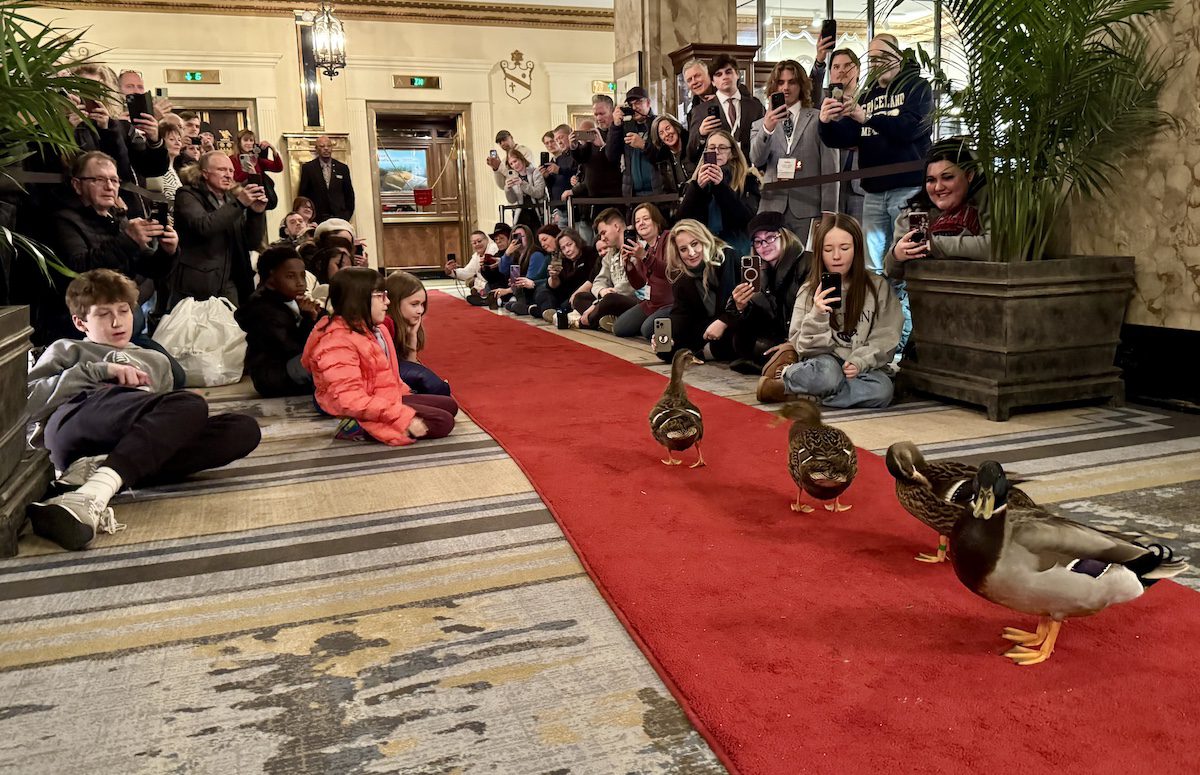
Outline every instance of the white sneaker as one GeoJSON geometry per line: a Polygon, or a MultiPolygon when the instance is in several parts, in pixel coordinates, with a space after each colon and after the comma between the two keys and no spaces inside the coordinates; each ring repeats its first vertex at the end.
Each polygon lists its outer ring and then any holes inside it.
{"type": "Polygon", "coordinates": [[[107,454],[80,458],[71,463],[65,471],[51,484],[59,492],[65,492],[79,488],[89,480],[107,459],[107,454]]]}
{"type": "Polygon", "coordinates": [[[93,540],[98,529],[110,534],[124,529],[125,525],[118,523],[112,509],[101,505],[99,500],[73,491],[50,499],[42,503],[33,503],[27,508],[27,513],[36,534],[72,551],[83,549],[93,540]]]}

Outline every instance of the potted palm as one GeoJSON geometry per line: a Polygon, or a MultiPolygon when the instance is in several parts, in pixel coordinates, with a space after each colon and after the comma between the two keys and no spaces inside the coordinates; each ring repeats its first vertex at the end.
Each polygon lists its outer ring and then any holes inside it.
{"type": "Polygon", "coordinates": [[[37,267],[34,271],[15,272],[26,282],[37,282],[39,273],[47,283],[52,272],[68,273],[48,250],[18,230],[17,207],[24,190],[17,171],[36,143],[45,154],[69,154],[77,149],[70,113],[79,111],[69,94],[91,99],[104,98],[104,86],[94,81],[67,75],[64,71],[87,60],[72,55],[78,48],[83,32],[64,30],[35,20],[24,13],[32,5],[24,0],[0,0],[0,211],[0,557],[16,554],[16,534],[23,522],[25,504],[42,494],[49,479],[49,465],[44,451],[25,453],[27,355],[29,348],[28,308],[10,305],[25,289],[13,288],[14,268],[37,267]]]}
{"type": "Polygon", "coordinates": [[[976,155],[976,172],[986,175],[991,261],[920,260],[907,267],[916,357],[904,363],[901,374],[911,388],[984,406],[991,420],[1007,420],[1011,408],[1091,398],[1123,402],[1123,384],[1114,362],[1121,324],[1134,284],[1133,256],[1056,256],[1052,249],[1055,233],[1073,198],[1102,196],[1114,189],[1123,159],[1175,120],[1159,108],[1158,99],[1173,63],[1165,48],[1156,47],[1151,32],[1156,14],[1170,8],[1171,0],[1079,0],[1065,4],[1035,0],[942,0],[959,33],[956,54],[966,66],[966,83],[947,89],[935,120],[952,116],[967,129],[976,155]]]}

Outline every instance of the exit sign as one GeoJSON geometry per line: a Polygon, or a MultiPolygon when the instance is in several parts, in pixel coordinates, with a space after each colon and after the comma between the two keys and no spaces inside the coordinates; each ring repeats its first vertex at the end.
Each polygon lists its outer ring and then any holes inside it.
{"type": "Polygon", "coordinates": [[[168,69],[166,73],[166,83],[195,84],[220,84],[220,71],[215,69],[168,69]]]}
{"type": "Polygon", "coordinates": [[[604,94],[615,95],[616,91],[616,83],[612,81],[594,80],[591,82],[592,86],[592,94],[604,94]]]}
{"type": "Polygon", "coordinates": [[[394,88],[431,89],[440,89],[440,77],[428,75],[393,75],[393,82],[394,88]]]}

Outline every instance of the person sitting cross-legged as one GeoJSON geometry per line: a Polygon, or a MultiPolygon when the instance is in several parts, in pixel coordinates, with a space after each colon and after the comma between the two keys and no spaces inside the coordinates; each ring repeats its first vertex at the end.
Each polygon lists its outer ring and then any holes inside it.
{"type": "Polygon", "coordinates": [[[53,465],[60,471],[59,489],[78,486],[76,490],[30,505],[27,512],[35,533],[69,550],[84,549],[93,539],[98,528],[110,533],[121,529],[108,502],[123,487],[177,481],[199,471],[219,467],[250,454],[262,437],[255,419],[238,413],[209,416],[207,400],[193,392],[173,389],[170,364],[163,354],[133,345],[133,310],[139,293],[131,280],[113,270],[95,269],[77,276],[66,289],[67,302],[74,324],[87,335],[84,340],[62,339],[50,344],[28,375],[28,408],[35,427],[31,442],[48,448],[53,465]]]}

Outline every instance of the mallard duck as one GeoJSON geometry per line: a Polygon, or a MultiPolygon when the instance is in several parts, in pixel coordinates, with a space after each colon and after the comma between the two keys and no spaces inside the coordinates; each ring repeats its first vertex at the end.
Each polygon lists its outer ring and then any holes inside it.
{"type": "Polygon", "coordinates": [[[649,416],[650,427],[654,439],[668,451],[668,459],[661,461],[667,465],[679,465],[684,461],[673,458],[673,452],[686,450],[694,445],[698,453],[697,461],[689,467],[694,468],[705,465],[700,446],[704,431],[702,415],[699,409],[688,399],[686,385],[683,378],[685,370],[691,365],[701,363],[688,349],[681,349],[673,356],[670,380],[660,399],[651,410],[649,416]]]}
{"type": "MultiPolygon", "coordinates": [[[[972,494],[972,482],[978,469],[974,466],[954,461],[927,462],[917,446],[908,440],[890,445],[886,455],[886,465],[896,482],[897,498],[906,511],[939,534],[939,544],[934,555],[919,553],[915,559],[922,562],[939,563],[946,560],[950,532],[959,519],[964,516],[972,494]]],[[[1035,502],[1020,489],[1012,488],[1008,494],[1011,505],[1031,508],[1036,507],[1035,502]]],[[[1025,479],[1014,476],[1009,479],[1010,484],[1022,483],[1025,479]]]]}
{"type": "Polygon", "coordinates": [[[1019,507],[1009,502],[1011,486],[1000,464],[990,460],[981,465],[973,480],[970,516],[957,522],[950,535],[951,559],[958,579],[975,594],[1010,609],[1040,617],[1036,633],[1006,627],[1002,637],[1017,644],[1004,654],[1019,665],[1035,665],[1051,657],[1063,620],[1091,615],[1108,607],[1133,600],[1156,581],[1177,575],[1187,568],[1186,563],[1175,559],[1171,548],[1155,543],[1143,544],[1053,515],[1037,507],[1019,507]]]}
{"type": "Polygon", "coordinates": [[[825,503],[826,510],[839,512],[849,510],[852,506],[840,503],[839,497],[847,488],[857,474],[857,453],[854,445],[843,431],[822,423],[820,407],[815,401],[799,400],[785,404],[779,411],[780,418],[793,421],[789,433],[789,471],[798,488],[796,501],[791,507],[793,511],[808,513],[814,509],[800,501],[805,491],[813,498],[824,501],[833,500],[833,504],[825,503]]]}

